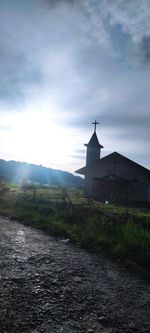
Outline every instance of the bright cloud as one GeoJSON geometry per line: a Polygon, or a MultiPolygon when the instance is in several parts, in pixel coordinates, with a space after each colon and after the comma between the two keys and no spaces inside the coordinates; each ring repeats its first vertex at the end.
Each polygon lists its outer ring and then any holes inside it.
{"type": "Polygon", "coordinates": [[[2,158],[24,160],[73,171],[83,164],[83,159],[85,155],[83,144],[88,141],[92,133],[91,121],[98,119],[101,125],[98,132],[101,143],[105,146],[104,154],[117,150],[149,168],[149,152],[150,98],[149,94],[150,76],[150,0],[110,0],[57,1],[43,0],[33,0],[22,2],[18,0],[1,0],[0,5],[0,74],[1,78],[0,89],[0,152],[2,158]]]}

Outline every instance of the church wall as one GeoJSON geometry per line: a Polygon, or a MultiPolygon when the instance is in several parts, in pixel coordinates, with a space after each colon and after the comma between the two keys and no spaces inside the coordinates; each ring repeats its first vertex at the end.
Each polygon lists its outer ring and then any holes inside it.
{"type": "Polygon", "coordinates": [[[118,160],[114,164],[114,158],[110,159],[104,160],[101,164],[95,164],[94,166],[90,167],[88,172],[85,178],[85,191],[89,196],[98,197],[103,196],[100,193],[93,190],[93,179],[96,178],[100,178],[104,177],[108,175],[114,175],[131,181],[131,188],[133,189],[132,194],[128,195],[130,196],[132,200],[139,201],[150,201],[150,180],[148,176],[146,175],[145,171],[141,172],[143,171],[137,166],[127,161],[122,159],[118,160]]]}
{"type": "Polygon", "coordinates": [[[135,190],[131,198],[133,199],[131,200],[140,201],[144,201],[144,202],[148,201],[148,184],[145,182],[139,182],[137,190],[135,190]]]}
{"type": "Polygon", "coordinates": [[[150,181],[148,184],[148,200],[150,203],[150,181]]]}
{"type": "Polygon", "coordinates": [[[86,194],[90,196],[93,195],[92,187],[93,179],[93,174],[89,173],[86,175],[85,176],[84,186],[85,194],[86,194]]]}

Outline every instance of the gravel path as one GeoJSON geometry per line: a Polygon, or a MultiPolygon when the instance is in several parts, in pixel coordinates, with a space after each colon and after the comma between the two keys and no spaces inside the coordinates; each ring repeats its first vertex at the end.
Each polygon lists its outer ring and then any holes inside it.
{"type": "Polygon", "coordinates": [[[88,253],[64,240],[49,236],[42,232],[13,221],[4,218],[0,218],[0,326],[0,332],[5,333],[25,332],[36,333],[40,332],[57,333],[76,333],[83,332],[106,333],[133,332],[150,333],[150,324],[148,321],[150,317],[150,288],[148,283],[120,268],[106,257],[88,253]]]}

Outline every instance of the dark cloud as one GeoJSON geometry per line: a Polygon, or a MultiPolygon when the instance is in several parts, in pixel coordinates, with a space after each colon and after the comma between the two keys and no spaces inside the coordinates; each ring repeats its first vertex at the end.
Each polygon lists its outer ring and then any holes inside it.
{"type": "Polygon", "coordinates": [[[85,149],[77,149],[75,150],[77,154],[83,154],[85,151],[85,149]]]}
{"type": "Polygon", "coordinates": [[[150,26],[150,4],[149,0],[123,0],[125,1],[119,0],[100,0],[98,4],[96,0],[91,1],[87,0],[82,3],[84,3],[84,7],[88,15],[88,18],[90,22],[90,25],[87,25],[87,29],[91,35],[91,36],[95,38],[96,42],[109,50],[110,53],[112,50],[115,55],[123,60],[136,65],[140,63],[143,64],[143,60],[148,57],[149,59],[149,48],[150,26]]]}
{"type": "MultiPolygon", "coordinates": [[[[71,35],[69,27],[69,22],[63,25],[63,14],[65,20],[65,8],[63,9],[63,3],[59,1],[56,2],[35,0],[21,4],[18,0],[14,0],[13,6],[8,6],[11,1],[6,1],[0,3],[0,38],[1,42],[0,51],[0,74],[1,78],[0,93],[1,98],[12,101],[13,98],[19,99],[21,97],[26,97],[29,86],[35,87],[42,83],[43,78],[51,87],[51,81],[54,87],[59,78],[58,71],[61,72],[60,67],[57,70],[58,60],[54,63],[56,58],[62,59],[61,68],[63,67],[63,62],[66,59],[62,57],[66,46],[63,39],[71,38],[71,35]],[[49,4],[55,4],[55,6],[50,7],[49,4]]],[[[66,7],[65,0],[64,5],[66,7]]]]}
{"type": "Polygon", "coordinates": [[[82,154],[78,155],[80,154],[73,154],[69,156],[72,160],[73,157],[73,159],[77,159],[85,161],[85,156],[82,154]]]}
{"type": "Polygon", "coordinates": [[[139,47],[141,52],[142,58],[144,62],[149,63],[150,61],[150,35],[148,36],[143,37],[142,41],[140,43],[139,47]]]}
{"type": "Polygon", "coordinates": [[[84,149],[76,149],[74,150],[74,154],[71,154],[70,157],[74,159],[79,159],[77,160],[85,161],[86,153],[86,149],[84,146],[84,149]]]}

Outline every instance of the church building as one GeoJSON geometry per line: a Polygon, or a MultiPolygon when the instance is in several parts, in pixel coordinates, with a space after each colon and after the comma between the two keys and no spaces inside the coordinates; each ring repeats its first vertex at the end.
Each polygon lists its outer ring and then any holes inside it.
{"type": "Polygon", "coordinates": [[[97,199],[104,202],[121,202],[127,203],[131,202],[142,203],[150,203],[150,170],[144,167],[120,154],[116,152],[114,152],[102,158],[101,157],[101,149],[104,147],[99,143],[96,132],[96,125],[98,124],[95,120],[94,125],[94,132],[89,142],[85,146],[87,147],[86,158],[86,165],[80,169],[75,172],[85,176],[84,186],[85,194],[89,197],[97,199]]]}

